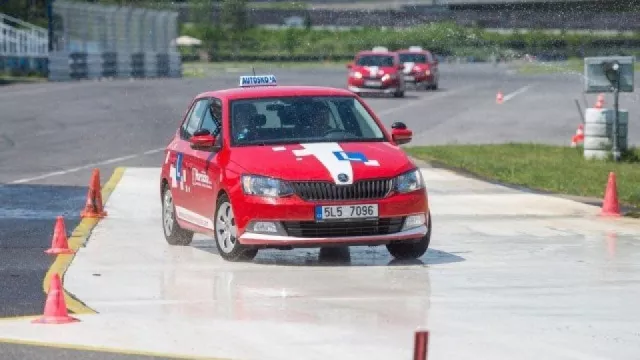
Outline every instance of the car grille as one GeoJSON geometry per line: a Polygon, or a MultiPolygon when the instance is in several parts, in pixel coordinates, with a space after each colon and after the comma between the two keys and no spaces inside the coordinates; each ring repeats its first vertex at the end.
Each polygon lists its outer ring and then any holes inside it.
{"type": "Polygon", "coordinates": [[[326,238],[339,237],[384,235],[399,232],[403,226],[404,217],[396,217],[392,218],[381,218],[377,220],[336,221],[323,222],[305,221],[290,221],[282,222],[289,236],[306,238],[315,237],[322,237],[326,238]]]}
{"type": "Polygon", "coordinates": [[[383,180],[370,180],[360,181],[350,185],[337,185],[327,182],[296,182],[292,183],[293,189],[298,196],[305,200],[313,201],[350,200],[367,200],[384,198],[392,189],[394,180],[388,179],[383,180]]]}

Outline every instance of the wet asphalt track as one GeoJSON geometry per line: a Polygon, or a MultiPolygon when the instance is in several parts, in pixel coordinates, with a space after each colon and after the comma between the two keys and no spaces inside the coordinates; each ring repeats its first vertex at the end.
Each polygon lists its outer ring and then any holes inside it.
{"type": "MultiPolygon", "coordinates": [[[[77,225],[91,171],[95,167],[100,167],[103,184],[116,166],[159,166],[162,159],[160,151],[173,133],[190,99],[198,92],[236,86],[239,73],[219,73],[214,76],[199,79],[92,82],[21,85],[0,88],[0,166],[4,169],[0,177],[0,317],[40,314],[44,303],[42,280],[53,259],[43,252],[49,246],[56,215],[65,215],[68,233],[77,225]]],[[[530,141],[567,144],[580,119],[573,99],[582,99],[580,75],[525,76],[509,73],[505,68],[488,65],[442,65],[441,90],[435,92],[409,91],[405,99],[365,97],[387,125],[402,120],[415,132],[414,144],[473,143],[516,141],[530,141]],[[494,103],[497,90],[504,91],[506,102],[499,106],[494,103]]],[[[302,84],[344,87],[344,69],[284,70],[256,69],[257,72],[276,73],[281,84],[302,84]]],[[[47,358],[125,359],[134,357],[95,353],[48,349],[44,351],[37,347],[0,344],[0,353],[6,359],[47,358]]],[[[636,96],[624,95],[620,104],[634,114],[640,113],[636,96]]],[[[631,117],[630,142],[638,144],[640,138],[640,127],[631,117]]],[[[588,96],[589,103],[594,103],[594,96],[588,96]]]]}

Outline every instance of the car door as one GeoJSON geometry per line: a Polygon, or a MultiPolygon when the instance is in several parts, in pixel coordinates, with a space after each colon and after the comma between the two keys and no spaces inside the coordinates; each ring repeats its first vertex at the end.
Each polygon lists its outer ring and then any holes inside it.
{"type": "Polygon", "coordinates": [[[176,211],[176,216],[182,220],[194,224],[199,224],[203,222],[199,219],[195,210],[197,206],[192,191],[192,168],[194,163],[193,154],[189,141],[200,125],[205,112],[209,104],[210,99],[197,99],[193,103],[189,112],[179,130],[178,140],[173,142],[171,146],[168,161],[170,164],[170,183],[176,211]]]}
{"type": "MultiPolygon", "coordinates": [[[[204,150],[197,150],[191,149],[189,158],[191,162],[191,195],[193,198],[193,210],[199,215],[203,217],[202,222],[207,224],[207,228],[213,231],[213,221],[217,194],[220,187],[220,173],[219,152],[204,150]]],[[[211,98],[196,132],[199,134],[209,133],[215,136],[219,144],[222,144],[222,103],[220,99],[215,98],[211,98]]]]}

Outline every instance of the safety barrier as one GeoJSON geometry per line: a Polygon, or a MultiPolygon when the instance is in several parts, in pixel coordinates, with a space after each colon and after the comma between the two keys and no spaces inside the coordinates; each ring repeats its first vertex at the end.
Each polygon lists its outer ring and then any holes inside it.
{"type": "MultiPolygon", "coordinates": [[[[613,119],[615,111],[613,109],[599,108],[586,108],[584,134],[584,157],[589,158],[604,159],[610,156],[612,152],[613,138],[613,119]]],[[[618,122],[618,144],[621,151],[628,150],[628,111],[620,108],[618,122]]]]}
{"type": "Polygon", "coordinates": [[[53,50],[49,55],[49,80],[60,81],[81,79],[182,77],[182,61],[179,53],[172,42],[177,36],[177,12],[127,7],[105,6],[85,3],[67,2],[58,0],[53,3],[54,24],[53,50]]]}

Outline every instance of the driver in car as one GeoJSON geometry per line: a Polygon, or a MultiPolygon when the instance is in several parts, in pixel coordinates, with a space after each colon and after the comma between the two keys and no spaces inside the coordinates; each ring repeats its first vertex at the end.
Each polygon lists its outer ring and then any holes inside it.
{"type": "Polygon", "coordinates": [[[332,115],[330,109],[326,104],[322,103],[315,103],[312,107],[310,114],[309,126],[308,130],[312,137],[324,137],[328,131],[332,129],[330,125],[332,115]]]}
{"type": "Polygon", "coordinates": [[[233,125],[235,136],[234,135],[235,140],[247,140],[255,134],[255,128],[253,125],[252,120],[253,116],[257,114],[256,107],[252,104],[237,104],[235,107],[234,125],[233,125]]]}

